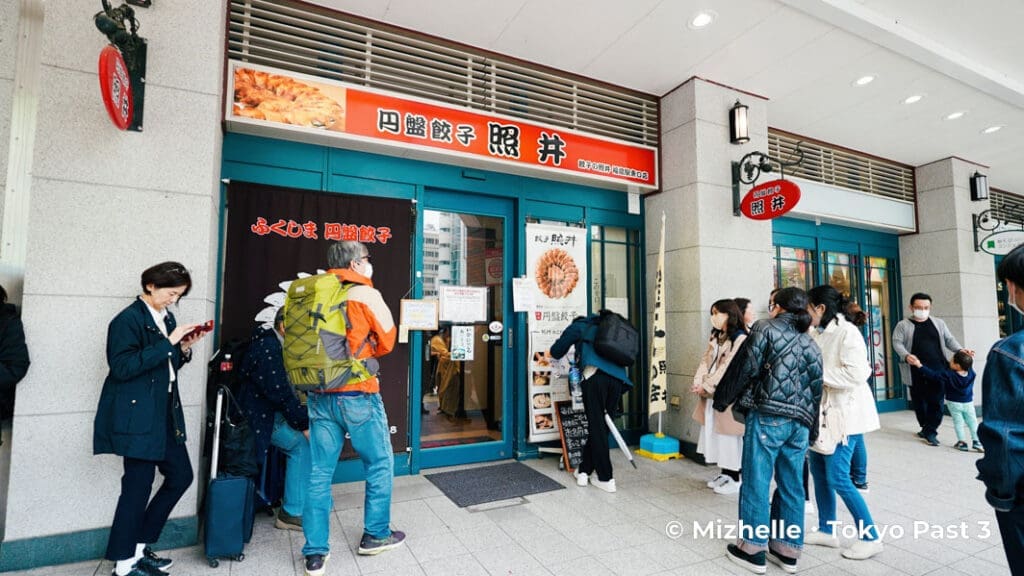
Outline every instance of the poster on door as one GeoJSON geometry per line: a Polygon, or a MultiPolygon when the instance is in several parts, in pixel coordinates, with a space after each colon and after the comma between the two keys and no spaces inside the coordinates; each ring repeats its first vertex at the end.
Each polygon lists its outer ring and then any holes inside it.
{"type": "Polygon", "coordinates": [[[886,374],[886,357],[883,330],[883,320],[880,306],[870,306],[870,330],[869,337],[873,352],[873,370],[874,376],[881,378],[885,378],[886,374]]]}
{"type": "Polygon", "coordinates": [[[474,327],[471,325],[456,325],[451,327],[451,335],[450,354],[451,360],[469,362],[474,360],[474,327]]]}
{"type": "Polygon", "coordinates": [[[559,439],[554,410],[555,402],[569,400],[567,374],[568,356],[556,362],[545,354],[573,319],[587,314],[588,281],[586,264],[587,244],[587,232],[585,228],[565,225],[528,224],[526,230],[527,288],[533,293],[534,305],[528,316],[529,340],[530,347],[527,386],[529,411],[528,442],[540,442],[559,439]]]}

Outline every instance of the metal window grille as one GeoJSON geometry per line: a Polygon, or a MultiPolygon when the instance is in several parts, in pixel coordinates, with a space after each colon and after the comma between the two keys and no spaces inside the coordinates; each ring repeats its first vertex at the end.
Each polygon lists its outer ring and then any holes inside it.
{"type": "Polygon", "coordinates": [[[804,154],[804,161],[800,166],[787,169],[788,174],[823,183],[894,199],[912,202],[916,200],[914,171],[912,167],[843,149],[775,130],[769,130],[769,154],[775,158],[786,159],[793,157],[798,143],[804,154]]]}
{"type": "Polygon", "coordinates": [[[228,58],[404,94],[548,125],[553,125],[649,146],[658,146],[659,107],[656,97],[517,62],[471,48],[448,45],[431,37],[393,28],[326,9],[286,0],[231,0],[228,27],[228,58]]]}
{"type": "Polygon", "coordinates": [[[1017,195],[1000,189],[990,188],[990,206],[993,216],[1002,221],[1024,224],[1024,196],[1017,195]]]}

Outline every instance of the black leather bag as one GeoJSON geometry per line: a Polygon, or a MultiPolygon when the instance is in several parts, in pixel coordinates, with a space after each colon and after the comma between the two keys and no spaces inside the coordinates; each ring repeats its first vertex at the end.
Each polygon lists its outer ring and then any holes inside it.
{"type": "Polygon", "coordinates": [[[256,452],[254,435],[248,421],[229,388],[222,386],[229,401],[227,408],[221,418],[220,443],[218,473],[235,476],[255,477],[258,472],[258,462],[256,452]]]}

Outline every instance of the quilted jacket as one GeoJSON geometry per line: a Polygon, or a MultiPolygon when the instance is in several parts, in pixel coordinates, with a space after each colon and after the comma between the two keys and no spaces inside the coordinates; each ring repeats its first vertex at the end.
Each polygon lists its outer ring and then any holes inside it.
{"type": "Polygon", "coordinates": [[[713,407],[720,412],[736,401],[745,410],[755,409],[761,413],[793,418],[814,431],[822,392],[822,359],[820,350],[808,334],[799,332],[793,327],[796,319],[792,314],[785,313],[771,319],[762,320],[755,323],[749,336],[739,350],[716,389],[713,407]],[[767,363],[771,364],[764,382],[760,382],[762,369],[767,363]]]}

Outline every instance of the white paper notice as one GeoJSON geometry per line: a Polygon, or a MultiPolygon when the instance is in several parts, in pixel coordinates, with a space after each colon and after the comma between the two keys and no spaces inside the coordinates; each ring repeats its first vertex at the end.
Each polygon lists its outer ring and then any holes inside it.
{"type": "Polygon", "coordinates": [[[474,358],[474,326],[452,326],[451,331],[451,346],[450,353],[452,361],[472,361],[474,358]]]}
{"type": "Polygon", "coordinates": [[[513,278],[513,303],[515,312],[530,312],[535,308],[534,285],[531,279],[527,277],[521,278],[513,278]]]}

